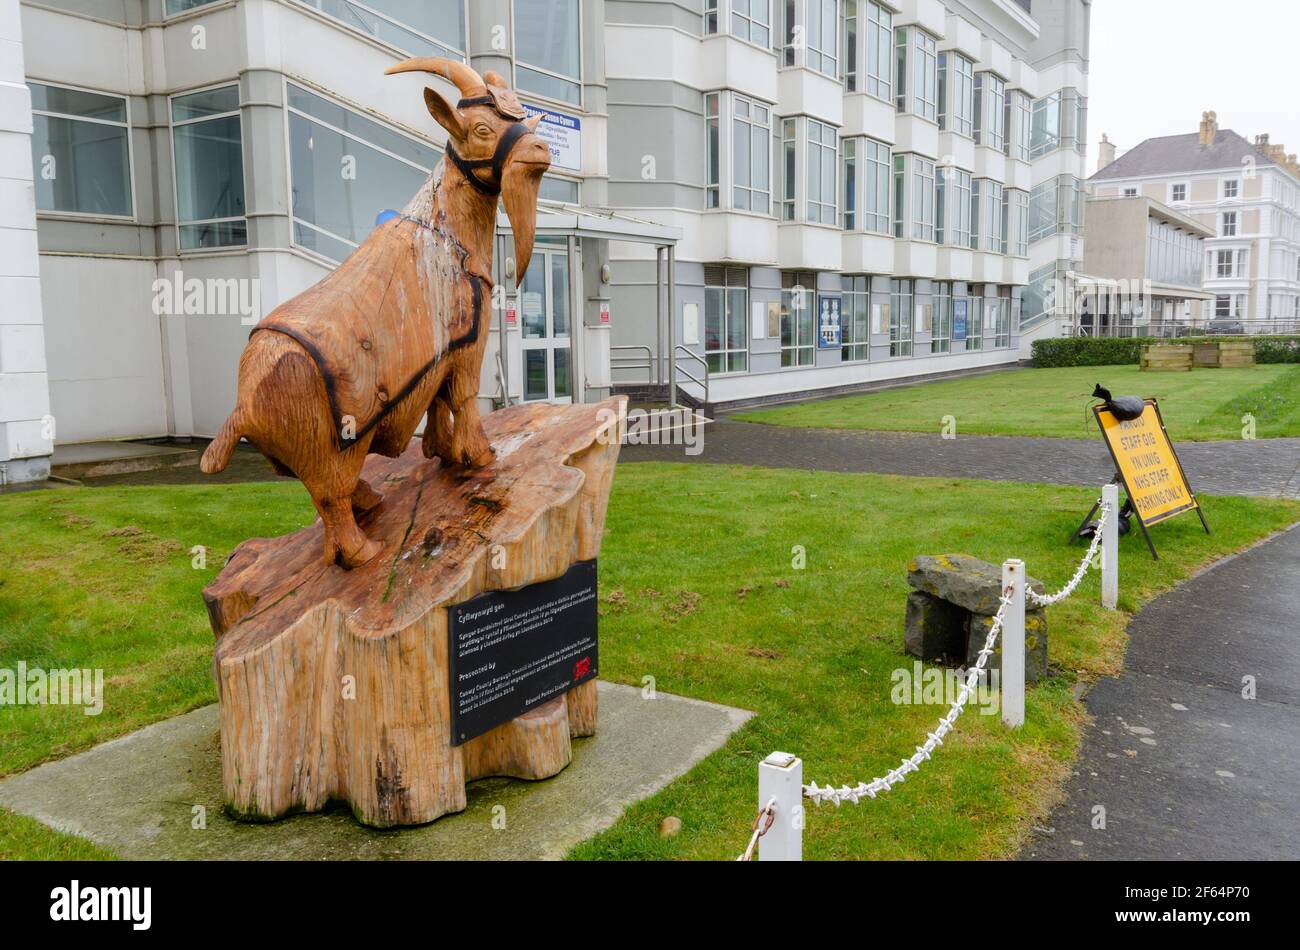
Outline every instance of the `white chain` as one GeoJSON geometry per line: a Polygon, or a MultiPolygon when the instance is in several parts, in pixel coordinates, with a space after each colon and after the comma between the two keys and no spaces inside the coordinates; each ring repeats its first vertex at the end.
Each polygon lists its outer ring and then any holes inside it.
{"type": "MultiPolygon", "coordinates": [[[[845,800],[857,804],[862,797],[875,798],[878,793],[888,791],[896,784],[905,781],[906,774],[918,771],[922,762],[929,760],[935,750],[955,725],[984,670],[1003,625],[1005,612],[1011,600],[1004,590],[985,643],[978,655],[978,662],[967,671],[966,677],[949,711],[912,755],[884,776],[852,786],[820,787],[814,782],[802,788],[803,796],[819,804],[826,801],[834,802],[838,806],[845,800]]],[[[1038,606],[1048,606],[1068,597],[1081,581],[1099,548],[1110,505],[1102,501],[1099,505],[1100,512],[1092,542],[1073,578],[1062,590],[1048,597],[1041,597],[1026,587],[1026,599],[1038,606]]]]}
{"type": "Polygon", "coordinates": [[[879,792],[890,790],[893,785],[904,781],[908,773],[918,771],[921,762],[929,760],[936,747],[942,744],[943,738],[950,732],[965,706],[994,650],[996,639],[1001,630],[1006,610],[1011,601],[1005,590],[1000,598],[1000,605],[976,664],[968,670],[966,677],[947,715],[942,718],[923,744],[917,747],[915,753],[884,776],[854,786],[820,787],[815,783],[803,786],[803,796],[819,804],[824,801],[832,801],[838,806],[845,800],[857,804],[862,795],[874,799],[879,792]]]}
{"type": "Polygon", "coordinates": [[[1090,546],[1074,575],[1066,586],[1056,593],[1048,596],[1039,595],[1026,584],[1026,602],[1038,607],[1046,607],[1057,603],[1071,595],[1086,574],[1101,544],[1105,524],[1110,513],[1110,504],[1102,501],[1099,505],[1099,515],[1090,546]]]}

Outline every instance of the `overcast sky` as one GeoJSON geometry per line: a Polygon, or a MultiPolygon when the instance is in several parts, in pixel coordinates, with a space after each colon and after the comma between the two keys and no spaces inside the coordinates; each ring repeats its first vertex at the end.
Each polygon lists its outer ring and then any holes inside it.
{"type": "Polygon", "coordinates": [[[1203,111],[1216,110],[1220,128],[1231,128],[1253,142],[1255,134],[1266,132],[1290,152],[1300,152],[1300,2],[1287,0],[1094,0],[1091,33],[1088,172],[1096,170],[1098,141],[1104,131],[1122,152],[1149,137],[1196,132],[1203,111]]]}

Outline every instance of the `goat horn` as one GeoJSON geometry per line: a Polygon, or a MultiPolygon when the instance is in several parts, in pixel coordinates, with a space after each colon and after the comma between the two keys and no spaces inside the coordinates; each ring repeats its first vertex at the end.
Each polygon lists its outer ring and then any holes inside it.
{"type": "Polygon", "coordinates": [[[403,61],[385,70],[385,74],[390,75],[398,73],[417,71],[439,75],[455,84],[459,89],[464,97],[469,98],[485,94],[487,90],[484,80],[473,68],[462,62],[438,57],[418,57],[403,61]]]}

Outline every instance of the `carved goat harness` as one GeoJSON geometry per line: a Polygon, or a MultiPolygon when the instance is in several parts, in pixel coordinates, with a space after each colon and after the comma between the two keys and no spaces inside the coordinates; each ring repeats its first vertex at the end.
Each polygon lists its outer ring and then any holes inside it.
{"type": "MultiPolygon", "coordinates": [[[[311,356],[324,379],[340,452],[378,426],[449,352],[478,342],[485,304],[492,287],[490,275],[476,271],[469,252],[441,222],[426,222],[408,213],[393,217],[376,228],[342,265],[319,284],[275,309],[252,332],[275,331],[296,340],[311,356]],[[366,304],[366,294],[383,293],[377,307],[366,304]]],[[[446,154],[476,190],[494,197],[500,194],[503,169],[512,149],[528,131],[524,111],[512,91],[488,86],[488,96],[461,100],[459,107],[490,104],[501,116],[517,120],[502,136],[492,159],[466,161],[449,141],[446,154]],[[480,168],[491,168],[492,181],[485,181],[476,174],[480,168]]]]}

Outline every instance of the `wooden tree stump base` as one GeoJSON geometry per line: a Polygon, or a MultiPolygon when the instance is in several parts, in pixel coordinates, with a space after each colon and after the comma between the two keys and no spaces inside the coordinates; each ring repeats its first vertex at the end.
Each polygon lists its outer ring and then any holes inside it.
{"type": "Polygon", "coordinates": [[[424,823],[466,807],[465,782],[490,775],[540,780],[560,772],[571,760],[570,737],[594,735],[598,711],[594,678],[460,746],[451,745],[448,608],[485,591],[512,589],[561,576],[573,563],[598,556],[619,444],[614,424],[623,396],[599,404],[566,406],[530,404],[495,412],[483,420],[497,460],[477,471],[426,460],[416,440],[398,460],[371,456],[362,475],[384,500],[358,520],[364,533],[385,545],[382,555],[354,571],[323,564],[320,521],[287,536],[241,543],[204,595],[217,643],[213,666],[220,699],[223,778],[227,807],[238,817],[266,820],[346,801],[360,822],[379,827],[424,823]]]}

